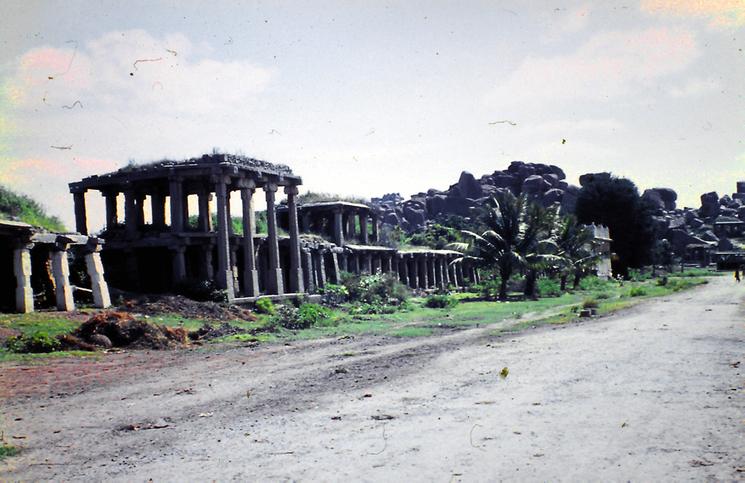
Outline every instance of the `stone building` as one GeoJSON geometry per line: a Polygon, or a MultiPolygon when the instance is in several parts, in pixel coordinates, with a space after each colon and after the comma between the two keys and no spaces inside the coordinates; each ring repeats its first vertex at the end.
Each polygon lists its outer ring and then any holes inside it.
{"type": "Polygon", "coordinates": [[[595,252],[600,255],[595,267],[596,271],[596,274],[599,278],[608,279],[612,277],[611,261],[611,240],[608,227],[601,225],[596,225],[592,224],[588,226],[594,232],[595,252]]]}
{"type": "Polygon", "coordinates": [[[110,298],[101,260],[100,252],[103,241],[97,238],[78,234],[50,233],[33,227],[25,223],[0,220],[0,278],[3,286],[9,288],[15,286],[15,290],[0,290],[0,311],[15,310],[22,313],[32,312],[39,306],[46,308],[55,307],[59,310],[68,311],[75,309],[75,292],[90,293],[94,307],[105,308],[110,305],[110,298]],[[71,261],[76,267],[80,265],[80,272],[71,273],[71,261]]]}
{"type": "Polygon", "coordinates": [[[280,295],[305,292],[296,205],[300,177],[293,174],[289,167],[241,156],[214,154],[182,161],[162,161],[145,165],[130,166],[111,173],[89,177],[69,185],[74,198],[77,232],[87,233],[85,196],[87,191],[98,190],[105,199],[106,211],[106,225],[103,234],[107,241],[103,254],[110,281],[115,286],[143,292],[169,291],[188,279],[214,279],[219,288],[226,290],[229,301],[249,300],[261,295],[280,295]],[[267,235],[257,235],[254,199],[257,190],[263,191],[267,207],[267,235]],[[288,236],[280,236],[278,228],[276,195],[281,188],[287,196],[288,236]],[[235,191],[240,192],[242,229],[239,233],[234,233],[230,208],[230,194],[235,191]],[[217,207],[216,224],[212,219],[210,205],[214,197],[217,207]],[[124,217],[119,215],[117,198],[124,197],[124,217]],[[190,213],[189,197],[195,197],[197,209],[190,213]],[[151,212],[151,221],[146,223],[145,211],[151,212]]]}

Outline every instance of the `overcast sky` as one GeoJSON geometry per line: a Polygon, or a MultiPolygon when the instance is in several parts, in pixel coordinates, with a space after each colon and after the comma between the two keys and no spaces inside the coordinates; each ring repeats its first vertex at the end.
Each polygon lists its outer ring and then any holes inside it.
{"type": "MultiPolygon", "coordinates": [[[[431,188],[448,188],[463,169],[479,175],[506,168],[511,160],[558,164],[573,182],[584,172],[608,171],[633,179],[639,187],[668,186],[679,192],[679,205],[697,206],[701,192],[732,193],[737,179],[745,179],[745,35],[744,0],[641,0],[590,2],[425,1],[139,2],[4,0],[0,26],[0,182],[40,200],[53,213],[74,227],[68,182],[137,162],[196,156],[216,148],[289,165],[303,178],[305,189],[371,197],[394,191],[406,196],[431,188]]],[[[100,226],[102,205],[97,194],[90,197],[92,228],[100,226]]]]}

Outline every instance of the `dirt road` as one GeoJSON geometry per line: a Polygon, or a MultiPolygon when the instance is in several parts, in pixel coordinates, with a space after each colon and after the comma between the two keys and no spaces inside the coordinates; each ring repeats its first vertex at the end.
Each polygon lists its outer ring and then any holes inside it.
{"type": "Polygon", "coordinates": [[[141,364],[146,373],[126,372],[64,392],[11,397],[2,403],[6,439],[25,448],[19,456],[6,460],[0,479],[189,480],[366,480],[370,481],[623,480],[743,479],[745,468],[745,397],[743,390],[745,328],[741,303],[745,286],[736,286],[725,276],[703,287],[646,303],[614,316],[558,328],[537,329],[518,336],[497,337],[488,329],[472,329],[438,337],[407,339],[368,337],[227,350],[186,352],[168,358],[168,364],[141,364]],[[499,376],[503,366],[510,370],[506,378],[499,376]]]}

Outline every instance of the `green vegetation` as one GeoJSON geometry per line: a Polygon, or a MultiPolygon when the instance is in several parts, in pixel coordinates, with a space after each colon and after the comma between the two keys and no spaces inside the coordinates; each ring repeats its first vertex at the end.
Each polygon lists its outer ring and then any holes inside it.
{"type": "Polygon", "coordinates": [[[271,299],[267,298],[260,298],[255,304],[257,312],[264,314],[273,315],[276,313],[276,309],[271,299]]]}
{"type": "Polygon", "coordinates": [[[16,219],[34,226],[46,229],[52,231],[59,231],[63,232],[67,230],[62,223],[57,217],[48,215],[40,204],[27,196],[18,194],[5,187],[0,186],[0,219],[16,219]]]}
{"type": "Polygon", "coordinates": [[[361,197],[342,195],[330,193],[316,192],[309,191],[298,196],[298,203],[304,204],[339,201],[369,205],[369,200],[361,197]]]}
{"type": "Polygon", "coordinates": [[[430,296],[426,298],[424,302],[424,306],[430,308],[451,308],[457,305],[460,301],[456,298],[448,295],[442,294],[436,294],[430,296]]]}
{"type": "Polygon", "coordinates": [[[14,456],[19,453],[19,449],[17,447],[3,443],[0,446],[0,461],[8,457],[14,456]]]}

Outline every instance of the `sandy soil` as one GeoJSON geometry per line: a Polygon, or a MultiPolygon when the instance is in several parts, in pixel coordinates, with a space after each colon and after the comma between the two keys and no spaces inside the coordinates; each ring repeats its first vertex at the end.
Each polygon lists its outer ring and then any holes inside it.
{"type": "Polygon", "coordinates": [[[411,339],[363,337],[248,348],[118,355],[119,370],[107,358],[57,384],[55,380],[22,384],[22,390],[10,390],[23,379],[24,367],[2,367],[3,422],[6,440],[24,448],[22,454],[6,461],[0,479],[110,480],[283,480],[366,481],[625,480],[743,479],[745,468],[745,398],[740,361],[744,361],[745,335],[741,305],[745,289],[723,276],[705,287],[648,302],[617,315],[557,328],[536,329],[519,335],[496,337],[487,329],[473,329],[435,337],[411,339]],[[103,377],[90,377],[96,364],[108,364],[103,377]],[[507,378],[499,377],[503,367],[510,368],[507,378]]]}

